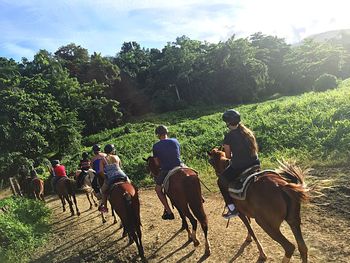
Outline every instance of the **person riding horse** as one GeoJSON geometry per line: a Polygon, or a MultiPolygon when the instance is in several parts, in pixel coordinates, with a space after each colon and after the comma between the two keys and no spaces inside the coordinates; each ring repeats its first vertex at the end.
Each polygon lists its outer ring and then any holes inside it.
{"type": "Polygon", "coordinates": [[[168,130],[166,126],[160,125],[155,129],[155,133],[158,137],[159,141],[153,145],[153,155],[157,164],[161,169],[159,175],[154,177],[155,183],[156,183],[155,190],[159,199],[164,207],[164,211],[161,219],[170,220],[174,219],[174,215],[168,203],[166,195],[164,194],[162,185],[167,174],[174,168],[180,166],[184,166],[180,158],[180,144],[176,138],[168,138],[168,130]]]}
{"type": "Polygon", "coordinates": [[[87,171],[90,169],[91,165],[89,158],[88,160],[89,155],[87,152],[83,152],[82,155],[82,160],[80,160],[79,167],[79,168],[81,171],[79,175],[78,175],[76,179],[77,181],[77,187],[80,188],[82,187],[84,179],[87,174],[87,171]]]}
{"type": "Polygon", "coordinates": [[[234,205],[232,197],[229,195],[228,184],[234,181],[242,172],[251,167],[255,167],[256,169],[260,169],[260,162],[258,158],[258,146],[253,132],[241,123],[241,117],[239,112],[233,109],[229,109],[222,114],[222,118],[229,130],[229,131],[224,137],[223,145],[226,158],[230,159],[230,164],[219,177],[217,182],[228,210],[223,216],[226,219],[239,215],[234,205]]]}
{"type": "Polygon", "coordinates": [[[93,188],[95,191],[97,198],[100,200],[102,197],[99,189],[103,183],[103,178],[101,178],[100,163],[106,155],[106,154],[101,152],[101,149],[99,145],[97,144],[96,144],[92,146],[92,150],[94,154],[94,155],[91,160],[91,164],[92,168],[95,172],[97,176],[96,178],[98,178],[98,184],[92,184],[93,188]]]}
{"type": "Polygon", "coordinates": [[[53,176],[51,183],[52,185],[53,190],[55,191],[56,184],[58,181],[59,180],[64,177],[67,177],[65,166],[61,165],[59,160],[54,160],[52,161],[51,162],[52,168],[51,172],[53,176]]]}
{"type": "Polygon", "coordinates": [[[104,152],[106,153],[106,157],[104,157],[100,163],[100,172],[104,177],[104,182],[100,189],[102,195],[102,199],[101,204],[99,207],[99,211],[104,212],[108,212],[107,206],[107,199],[109,190],[111,186],[115,183],[119,181],[130,181],[127,175],[122,171],[121,166],[121,161],[119,157],[115,153],[115,146],[112,144],[107,144],[104,148],[104,152]]]}

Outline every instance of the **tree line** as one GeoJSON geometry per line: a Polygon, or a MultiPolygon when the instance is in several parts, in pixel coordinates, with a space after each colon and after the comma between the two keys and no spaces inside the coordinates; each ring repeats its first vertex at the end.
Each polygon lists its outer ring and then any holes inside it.
{"type": "Polygon", "coordinates": [[[0,147],[0,176],[6,176],[12,174],[19,164],[28,163],[34,166],[44,158],[59,158],[79,152],[82,137],[118,126],[138,116],[151,112],[165,112],[193,106],[224,104],[239,104],[259,101],[283,95],[293,95],[316,89],[320,90],[335,87],[337,79],[349,78],[350,72],[350,35],[343,34],[341,38],[320,43],[309,39],[295,46],[288,45],[283,38],[256,33],[247,38],[236,39],[234,35],[226,41],[215,44],[191,39],[185,36],[179,37],[173,42],[169,42],[162,49],[150,48],[143,48],[136,42],[125,42],[115,56],[103,56],[99,53],[89,54],[88,50],[73,43],[60,47],[54,54],[41,49],[31,61],[23,57],[20,63],[5,57],[0,58],[0,147]]]}

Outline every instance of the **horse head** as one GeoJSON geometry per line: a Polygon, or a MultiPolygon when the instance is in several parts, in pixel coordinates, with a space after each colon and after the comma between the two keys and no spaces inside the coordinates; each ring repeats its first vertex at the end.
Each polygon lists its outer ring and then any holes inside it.
{"type": "Polygon", "coordinates": [[[217,148],[215,148],[210,151],[207,152],[207,153],[209,157],[209,162],[213,167],[217,175],[221,174],[226,168],[229,164],[229,159],[225,157],[225,152],[222,151],[217,148]]]}
{"type": "Polygon", "coordinates": [[[144,158],[145,162],[146,160],[147,165],[147,169],[153,176],[157,176],[160,172],[160,167],[158,163],[157,163],[155,158],[156,157],[150,156],[146,159],[144,158]]]}

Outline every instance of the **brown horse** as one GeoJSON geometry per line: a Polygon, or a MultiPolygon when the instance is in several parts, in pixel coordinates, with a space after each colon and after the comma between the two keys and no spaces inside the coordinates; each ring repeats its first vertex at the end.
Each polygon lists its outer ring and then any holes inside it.
{"type": "Polygon", "coordinates": [[[23,192],[30,197],[34,197],[37,200],[45,201],[44,196],[44,181],[41,179],[37,177],[31,177],[27,176],[29,177],[24,177],[20,179],[20,186],[23,192]]]}
{"type": "MultiPolygon", "coordinates": [[[[129,245],[134,241],[137,246],[139,255],[143,261],[145,259],[143,247],[141,238],[142,238],[141,228],[140,213],[140,205],[137,188],[128,182],[118,182],[111,186],[109,198],[112,208],[118,215],[120,217],[125,233],[127,233],[129,237],[129,245]]],[[[123,238],[125,235],[123,232],[123,238]]]]}
{"type": "MultiPolygon", "coordinates": [[[[208,228],[208,222],[206,214],[203,207],[203,202],[201,190],[200,181],[196,172],[189,168],[181,168],[169,177],[169,188],[166,194],[169,198],[173,206],[176,207],[182,220],[182,229],[186,229],[190,241],[193,241],[195,248],[200,244],[196,236],[197,226],[197,219],[200,223],[205,237],[205,255],[210,256],[210,244],[207,236],[208,228]],[[186,217],[190,220],[192,227],[192,234],[186,220],[186,217]]],[[[160,172],[160,167],[156,163],[154,157],[149,157],[146,159],[149,171],[156,177],[160,172]]]]}
{"type": "Polygon", "coordinates": [[[34,197],[38,200],[45,201],[44,196],[44,181],[41,179],[37,177],[31,179],[31,186],[34,197]]]}
{"type": "MultiPolygon", "coordinates": [[[[250,242],[252,236],[258,247],[260,255],[259,260],[264,262],[267,258],[260,243],[256,237],[250,225],[250,218],[254,218],[257,223],[268,235],[282,246],[285,252],[282,262],[285,263],[289,262],[292,255],[295,249],[295,245],[290,242],[280,231],[281,223],[285,220],[289,225],[296,239],[301,257],[303,263],[307,262],[307,255],[308,251],[301,232],[300,223],[301,225],[300,210],[301,202],[308,200],[308,191],[304,186],[304,172],[298,167],[293,164],[283,164],[277,172],[267,171],[261,176],[256,178],[250,185],[247,191],[245,200],[235,200],[236,207],[239,212],[239,216],[247,228],[248,234],[246,241],[250,242]]],[[[228,160],[225,156],[224,152],[215,148],[210,152],[208,152],[210,159],[209,161],[214,168],[217,175],[220,175],[228,165],[228,160]]]]}
{"type": "Polygon", "coordinates": [[[64,212],[66,211],[65,206],[65,201],[67,201],[68,202],[71,214],[73,217],[74,213],[72,200],[72,198],[75,205],[77,214],[79,217],[80,213],[77,204],[75,193],[76,193],[76,183],[74,180],[70,179],[67,177],[62,177],[56,182],[55,189],[57,194],[61,200],[63,209],[63,213],[64,212]]]}

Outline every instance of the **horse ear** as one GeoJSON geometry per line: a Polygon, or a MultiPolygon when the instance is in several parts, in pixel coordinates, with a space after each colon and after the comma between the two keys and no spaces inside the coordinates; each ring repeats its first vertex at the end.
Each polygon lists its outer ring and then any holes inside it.
{"type": "Polygon", "coordinates": [[[146,159],[147,158],[142,158],[146,163],[148,160],[148,158],[146,159]]]}

